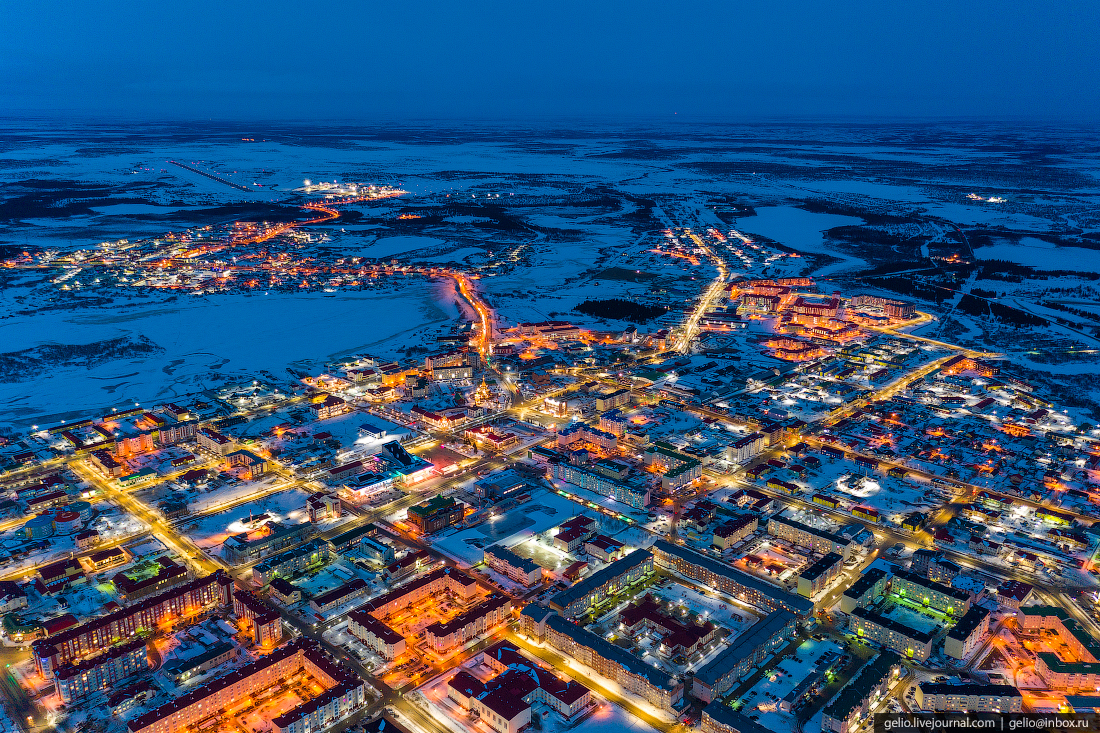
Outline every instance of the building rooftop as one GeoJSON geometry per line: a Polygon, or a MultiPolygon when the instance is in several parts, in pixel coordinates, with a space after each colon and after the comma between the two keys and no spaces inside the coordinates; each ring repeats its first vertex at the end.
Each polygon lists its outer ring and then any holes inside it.
{"type": "Polygon", "coordinates": [[[831,552],[816,561],[801,573],[800,577],[812,582],[818,578],[843,560],[842,556],[835,552],[831,552]]]}
{"type": "Polygon", "coordinates": [[[963,615],[952,629],[947,634],[948,637],[956,640],[964,640],[972,634],[974,630],[980,626],[982,622],[989,614],[988,610],[979,606],[974,605],[963,615]]]}
{"type": "Polygon", "coordinates": [[[602,637],[575,624],[557,614],[550,616],[546,622],[548,627],[572,639],[577,643],[592,650],[600,656],[620,666],[629,673],[645,678],[656,687],[664,689],[673,689],[681,682],[675,677],[650,665],[626,650],[613,644],[602,637]]]}
{"type": "Polygon", "coordinates": [[[575,602],[587,597],[594,591],[618,577],[650,560],[652,556],[648,551],[640,549],[632,552],[621,559],[596,572],[553,597],[550,602],[556,606],[563,609],[575,602]]]}
{"type": "Polygon", "coordinates": [[[766,643],[795,619],[793,613],[780,609],[769,614],[737,636],[730,645],[717,656],[694,673],[695,678],[712,687],[743,659],[753,657],[755,650],[766,643]]]}
{"type": "Polygon", "coordinates": [[[901,660],[899,656],[892,652],[883,652],[861,668],[860,670],[824,709],[824,714],[830,716],[835,720],[842,721],[846,720],[855,708],[861,706],[863,701],[895,665],[900,665],[901,660]]]}
{"type": "Polygon", "coordinates": [[[763,580],[732,567],[711,557],[685,547],[680,546],[659,538],[654,544],[653,548],[701,567],[714,574],[729,579],[750,590],[772,599],[775,603],[800,616],[807,616],[813,612],[815,606],[811,600],[787,592],[763,580]]]}

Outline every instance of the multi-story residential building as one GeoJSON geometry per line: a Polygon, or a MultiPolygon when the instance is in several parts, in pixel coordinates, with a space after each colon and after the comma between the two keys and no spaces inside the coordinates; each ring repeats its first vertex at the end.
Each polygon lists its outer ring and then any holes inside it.
{"type": "Polygon", "coordinates": [[[1019,609],[1017,613],[1018,628],[1023,632],[1054,631],[1078,661],[1071,662],[1065,661],[1055,653],[1041,652],[1036,655],[1035,670],[1052,689],[1063,690],[1073,688],[1094,688],[1100,686],[1100,642],[1095,638],[1063,608],[1052,606],[1027,606],[1019,609]]]}
{"type": "Polygon", "coordinates": [[[497,733],[517,733],[531,723],[532,703],[541,702],[556,710],[568,721],[591,705],[591,692],[577,682],[563,680],[539,665],[524,658],[517,648],[505,642],[501,642],[481,653],[480,662],[499,674],[485,683],[462,669],[448,681],[448,698],[473,713],[497,733]]]}
{"type": "Polygon", "coordinates": [[[326,614],[346,604],[355,599],[363,597],[370,589],[369,584],[361,578],[353,578],[353,579],[333,589],[314,597],[310,601],[310,606],[315,614],[326,614]]]}
{"type": "Polygon", "coordinates": [[[306,733],[323,729],[345,718],[364,706],[368,700],[366,683],[353,672],[328,656],[316,643],[303,639],[297,639],[266,656],[128,722],[128,733],[177,733],[209,717],[212,711],[222,710],[249,696],[270,688],[305,669],[311,676],[324,683],[327,688],[315,698],[271,720],[275,733],[306,733]]]}
{"type": "Polygon", "coordinates": [[[222,456],[226,456],[235,449],[235,442],[212,428],[201,428],[196,431],[195,436],[199,446],[211,452],[222,456]]]}
{"type": "Polygon", "coordinates": [[[431,534],[460,521],[464,514],[464,505],[450,497],[444,497],[440,494],[421,504],[410,507],[407,511],[407,520],[423,534],[431,534]]]}
{"type": "Polygon", "coordinates": [[[735,545],[746,538],[758,529],[759,519],[756,515],[744,514],[728,521],[715,528],[712,534],[712,545],[724,550],[735,545]]]}
{"type": "Polygon", "coordinates": [[[750,460],[761,452],[765,446],[765,436],[759,432],[755,432],[739,439],[725,449],[726,459],[732,463],[742,464],[750,460]]]}
{"type": "Polygon", "coordinates": [[[662,482],[663,487],[667,490],[677,489],[690,484],[702,476],[702,463],[698,459],[680,452],[671,444],[659,441],[645,450],[645,465],[649,467],[656,466],[664,475],[662,482]]]}
{"type": "Polygon", "coordinates": [[[494,592],[477,605],[449,621],[433,623],[424,629],[425,640],[429,647],[438,654],[457,646],[461,646],[510,619],[512,607],[510,597],[494,592]]]}
{"type": "Polygon", "coordinates": [[[549,466],[551,477],[587,489],[619,501],[635,508],[645,508],[651,501],[650,492],[647,486],[628,484],[612,479],[600,473],[579,466],[575,466],[563,460],[551,460],[549,466]]]}
{"type": "Polygon", "coordinates": [[[669,710],[674,709],[683,699],[684,684],[681,680],[647,663],[624,649],[613,644],[599,635],[587,630],[544,607],[529,604],[522,612],[525,633],[540,641],[544,641],[557,651],[593,669],[596,673],[617,683],[627,691],[640,696],[651,704],[669,710]]]}
{"type": "Polygon", "coordinates": [[[893,652],[883,652],[865,665],[860,670],[823,710],[822,719],[822,731],[830,731],[834,733],[850,733],[856,730],[875,705],[880,697],[885,694],[895,680],[901,666],[901,659],[893,652]]]}
{"type": "Polygon", "coordinates": [[[567,617],[571,618],[579,616],[618,594],[625,588],[652,573],[654,565],[653,556],[647,551],[639,549],[554,596],[550,601],[550,606],[567,617]]]}
{"type": "Polygon", "coordinates": [[[865,570],[862,574],[843,594],[841,598],[840,610],[845,613],[851,613],[857,608],[865,607],[870,605],[885,592],[888,586],[888,575],[883,569],[871,567],[865,570]]]}
{"type": "Polygon", "coordinates": [[[743,572],[715,559],[685,547],[660,539],[651,547],[656,565],[727,594],[754,606],[772,611],[783,609],[803,618],[813,613],[814,605],[810,600],[788,592],[761,579],[743,572]]]}
{"type": "Polygon", "coordinates": [[[542,579],[543,573],[542,567],[530,559],[521,557],[509,549],[500,545],[492,545],[484,550],[484,561],[487,566],[514,581],[528,587],[535,585],[542,579]]]}
{"type": "Polygon", "coordinates": [[[474,367],[469,365],[455,365],[451,366],[440,366],[432,368],[432,379],[437,382],[442,381],[471,380],[474,375],[474,367]]]}
{"type": "Polygon", "coordinates": [[[840,554],[846,561],[851,558],[853,544],[849,538],[842,535],[814,528],[796,521],[781,517],[774,516],[769,519],[767,529],[769,534],[797,545],[810,548],[815,552],[824,554],[832,552],[840,554]]]}
{"type": "Polygon", "coordinates": [[[798,578],[797,590],[800,595],[809,598],[824,590],[828,585],[843,569],[843,557],[837,553],[832,552],[825,555],[801,572],[798,578]]]}
{"type": "Polygon", "coordinates": [[[123,639],[128,639],[142,629],[155,628],[172,619],[186,620],[218,606],[228,605],[232,602],[233,580],[223,571],[219,570],[213,574],[187,583],[60,632],[34,643],[33,650],[37,671],[44,677],[49,678],[58,666],[98,653],[123,639]]]}
{"type": "Polygon", "coordinates": [[[796,616],[785,610],[775,610],[736,637],[730,645],[710,661],[694,672],[692,683],[692,695],[705,703],[709,703],[721,697],[752,670],[767,660],[792,639],[796,629],[796,616]]]}
{"type": "Polygon", "coordinates": [[[954,616],[960,616],[970,609],[970,598],[968,593],[939,583],[907,570],[897,569],[890,582],[890,588],[892,592],[954,616]]]}
{"type": "Polygon", "coordinates": [[[850,626],[860,638],[872,641],[897,652],[902,655],[922,662],[927,660],[931,653],[933,635],[913,628],[864,608],[856,608],[851,613],[850,626]]]}
{"type": "Polygon", "coordinates": [[[964,659],[975,649],[979,646],[983,638],[989,629],[989,611],[982,607],[974,605],[965,613],[948,633],[945,639],[944,645],[945,655],[957,659],[964,659]]]}
{"type": "Polygon", "coordinates": [[[159,432],[158,439],[161,445],[167,446],[195,439],[197,428],[197,422],[193,420],[185,420],[174,423],[167,424],[160,427],[159,432]]]}
{"type": "Polygon", "coordinates": [[[346,401],[339,397],[332,395],[325,395],[310,404],[310,409],[313,416],[316,420],[324,420],[344,414],[350,410],[350,406],[346,401]]]}
{"type": "Polygon", "coordinates": [[[601,412],[623,407],[629,404],[631,399],[631,393],[629,389],[619,389],[606,394],[596,396],[596,409],[601,412]]]}
{"type": "Polygon", "coordinates": [[[720,701],[715,701],[705,707],[702,712],[701,727],[703,733],[774,733],[774,732],[740,712],[735,711],[720,701]]]}
{"type": "Polygon", "coordinates": [[[852,297],[849,304],[852,309],[870,308],[881,309],[885,315],[892,319],[907,320],[913,318],[915,311],[914,303],[874,295],[863,294],[852,297]]]}
{"type": "Polygon", "coordinates": [[[281,615],[267,604],[248,591],[238,589],[234,592],[233,601],[234,613],[242,629],[250,632],[252,636],[254,645],[270,648],[276,646],[283,636],[282,622],[281,615]]]}
{"type": "Polygon", "coordinates": [[[387,615],[427,597],[446,591],[454,594],[461,600],[467,601],[473,598],[477,589],[477,582],[466,574],[454,568],[445,567],[420,576],[401,586],[383,595],[370,600],[360,608],[377,617],[387,615]]]}
{"type": "Polygon", "coordinates": [[[915,698],[918,707],[925,712],[968,712],[1019,713],[1023,711],[1023,700],[1019,689],[1009,685],[961,684],[957,685],[922,682],[916,687],[915,698]]]}
{"type": "Polygon", "coordinates": [[[124,678],[149,668],[145,638],[138,638],[109,649],[99,656],[79,662],[59,665],[53,674],[57,689],[62,701],[67,704],[75,700],[108,688],[124,678]]]}
{"type": "Polygon", "coordinates": [[[404,637],[384,623],[375,618],[369,612],[359,609],[355,609],[348,613],[348,628],[349,632],[387,661],[391,661],[404,653],[408,647],[404,637]]]}
{"type": "Polygon", "coordinates": [[[628,423],[627,416],[620,410],[614,409],[604,413],[600,417],[600,429],[621,438],[625,434],[628,423]]]}
{"type": "Polygon", "coordinates": [[[558,431],[556,444],[560,448],[572,446],[579,443],[589,443],[598,447],[605,452],[614,451],[618,444],[618,438],[615,434],[598,429],[582,422],[575,422],[558,431]]]}
{"type": "Polygon", "coordinates": [[[254,581],[261,585],[270,584],[275,577],[288,578],[312,566],[322,564],[329,561],[334,554],[329,543],[322,539],[315,539],[303,545],[270,557],[254,566],[252,570],[254,581]]]}

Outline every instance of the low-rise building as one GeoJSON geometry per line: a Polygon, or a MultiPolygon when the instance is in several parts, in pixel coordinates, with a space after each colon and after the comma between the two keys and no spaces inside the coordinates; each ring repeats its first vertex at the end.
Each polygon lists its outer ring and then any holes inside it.
{"type": "Polygon", "coordinates": [[[626,546],[622,543],[612,539],[603,535],[598,535],[586,541],[584,546],[585,552],[606,562],[610,562],[618,558],[626,546]]]}
{"type": "Polygon", "coordinates": [[[310,599],[310,606],[316,614],[325,614],[355,599],[360,598],[367,594],[370,588],[369,584],[361,578],[355,578],[335,588],[310,599]]]}
{"type": "Polygon", "coordinates": [[[410,507],[407,511],[407,520],[423,534],[431,534],[457,523],[464,517],[464,505],[450,497],[437,496],[421,504],[410,507]]]}
{"type": "Polygon", "coordinates": [[[475,714],[496,733],[516,733],[529,726],[532,716],[532,703],[539,702],[547,705],[569,720],[591,705],[591,692],[577,682],[563,680],[534,662],[527,659],[511,644],[502,641],[481,653],[480,662],[499,674],[485,683],[462,669],[447,681],[447,695],[455,703],[475,714]]]}

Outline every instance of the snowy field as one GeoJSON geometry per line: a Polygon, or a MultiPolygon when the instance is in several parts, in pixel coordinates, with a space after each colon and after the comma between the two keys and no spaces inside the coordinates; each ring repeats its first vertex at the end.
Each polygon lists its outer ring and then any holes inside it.
{"type": "Polygon", "coordinates": [[[187,518],[180,520],[179,527],[201,548],[208,551],[219,546],[231,535],[248,532],[248,528],[244,524],[250,516],[256,516],[267,513],[272,520],[289,525],[298,524],[309,521],[309,515],[305,508],[308,493],[300,489],[291,489],[240,505],[226,511],[197,518],[187,518]]]}

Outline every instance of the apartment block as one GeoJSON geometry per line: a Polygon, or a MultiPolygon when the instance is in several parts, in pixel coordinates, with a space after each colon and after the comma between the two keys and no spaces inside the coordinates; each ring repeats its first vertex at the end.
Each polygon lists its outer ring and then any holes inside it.
{"type": "Polygon", "coordinates": [[[895,651],[902,655],[922,662],[927,660],[931,653],[933,635],[910,627],[865,608],[855,608],[851,614],[850,626],[860,638],[870,640],[895,651]]]}
{"type": "Polygon", "coordinates": [[[536,584],[542,579],[543,573],[542,567],[530,559],[521,557],[509,549],[500,545],[492,545],[484,550],[483,559],[487,566],[514,581],[526,587],[530,587],[536,584]]]}
{"type": "Polygon", "coordinates": [[[796,545],[809,548],[814,552],[825,554],[832,552],[841,555],[845,561],[850,560],[854,545],[848,537],[812,527],[783,517],[771,517],[768,522],[767,531],[771,535],[796,545]]]}
{"type": "Polygon", "coordinates": [[[830,552],[814,562],[799,575],[797,589],[799,595],[810,598],[824,590],[828,585],[843,570],[843,558],[837,553],[830,552]]]}
{"type": "Polygon", "coordinates": [[[970,608],[947,634],[944,644],[945,654],[950,657],[958,659],[964,659],[981,644],[982,640],[989,630],[989,610],[976,605],[970,608]]]}
{"type": "Polygon", "coordinates": [[[925,712],[977,712],[1018,713],[1023,712],[1023,698],[1018,689],[1009,685],[962,684],[957,685],[923,682],[916,687],[915,698],[918,707],[925,712]]]}
{"type": "Polygon", "coordinates": [[[653,572],[654,563],[653,556],[645,550],[639,549],[554,596],[550,602],[550,606],[567,617],[576,617],[616,595],[625,588],[653,572]]]}
{"type": "Polygon", "coordinates": [[[879,700],[887,691],[895,680],[901,666],[901,660],[895,653],[883,652],[866,664],[824,708],[822,718],[822,731],[831,731],[835,733],[850,733],[857,729],[879,700]]]}
{"type": "Polygon", "coordinates": [[[785,610],[775,610],[737,636],[727,648],[695,672],[692,681],[692,695],[705,703],[709,703],[722,696],[756,667],[764,663],[793,638],[797,623],[796,616],[785,610]]]}
{"type": "Polygon", "coordinates": [[[727,594],[751,605],[771,611],[782,609],[801,617],[806,617],[812,614],[814,607],[812,601],[788,592],[761,579],[743,572],[713,558],[685,547],[660,539],[651,547],[656,565],[727,594]]]}

